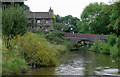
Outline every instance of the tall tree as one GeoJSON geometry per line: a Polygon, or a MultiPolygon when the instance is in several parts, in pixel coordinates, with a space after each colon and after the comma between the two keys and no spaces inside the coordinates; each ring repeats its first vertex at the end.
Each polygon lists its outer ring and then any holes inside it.
{"type": "Polygon", "coordinates": [[[80,29],[79,32],[89,33],[94,31],[91,30],[93,26],[90,24],[95,21],[93,20],[99,15],[101,10],[104,8],[105,4],[104,3],[100,3],[94,2],[96,3],[91,3],[87,6],[86,6],[81,15],[81,21],[79,21],[83,23],[79,24],[78,24],[80,29]]]}
{"type": "Polygon", "coordinates": [[[71,16],[73,15],[68,15],[64,17],[60,17],[59,15],[54,16],[56,17],[56,22],[59,23],[63,23],[64,25],[63,29],[62,27],[63,31],[68,32],[73,32],[77,33],[78,31],[77,26],[77,22],[80,20],[76,17],[71,16]]]}
{"type": "Polygon", "coordinates": [[[13,37],[17,35],[22,35],[26,32],[27,28],[27,20],[26,15],[27,17],[27,12],[23,10],[23,8],[21,6],[17,5],[7,5],[9,6],[4,6],[2,9],[2,32],[4,39],[3,39],[5,43],[5,44],[7,47],[8,49],[10,46],[10,42],[13,37]]]}

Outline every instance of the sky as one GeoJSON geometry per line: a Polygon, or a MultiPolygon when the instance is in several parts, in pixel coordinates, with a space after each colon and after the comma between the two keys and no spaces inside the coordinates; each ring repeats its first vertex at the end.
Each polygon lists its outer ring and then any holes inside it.
{"type": "Polygon", "coordinates": [[[101,3],[99,2],[103,2],[107,4],[108,4],[110,0],[28,0],[24,2],[26,3],[25,4],[29,6],[31,11],[34,12],[48,12],[48,11],[50,7],[54,10],[54,14],[57,14],[63,17],[63,16],[72,15],[74,17],[80,18],[80,16],[85,7],[86,6],[90,4],[91,3],[97,2],[101,3]]]}

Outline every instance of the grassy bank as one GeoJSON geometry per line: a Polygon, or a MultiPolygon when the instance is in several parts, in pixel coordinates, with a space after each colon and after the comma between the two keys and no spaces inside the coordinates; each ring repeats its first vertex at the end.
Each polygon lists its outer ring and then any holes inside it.
{"type": "Polygon", "coordinates": [[[101,54],[106,54],[116,58],[116,57],[120,56],[120,53],[118,51],[118,38],[116,36],[112,35],[108,35],[107,38],[107,42],[104,42],[98,41],[93,44],[93,47],[92,45],[90,49],[96,52],[103,53],[101,54]]]}

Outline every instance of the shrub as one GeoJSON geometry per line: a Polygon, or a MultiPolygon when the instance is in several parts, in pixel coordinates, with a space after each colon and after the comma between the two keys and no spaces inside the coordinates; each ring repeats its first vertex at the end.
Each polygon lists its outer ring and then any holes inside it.
{"type": "Polygon", "coordinates": [[[20,74],[22,72],[27,70],[28,68],[28,66],[24,58],[20,58],[22,57],[19,55],[18,56],[19,52],[15,51],[14,49],[10,52],[4,45],[3,43],[2,49],[3,53],[2,51],[2,74],[5,75],[13,75],[20,74]]]}
{"type": "Polygon", "coordinates": [[[90,48],[93,50],[97,52],[99,52],[105,54],[110,54],[110,47],[112,47],[108,44],[104,42],[99,41],[95,42],[95,44],[90,48]]]}
{"type": "Polygon", "coordinates": [[[117,57],[118,55],[118,48],[115,44],[114,46],[110,48],[110,53],[112,57],[117,57]]]}
{"type": "Polygon", "coordinates": [[[107,38],[107,43],[112,46],[114,46],[116,43],[116,39],[117,37],[113,35],[108,35],[107,38]]]}
{"type": "Polygon", "coordinates": [[[57,31],[53,31],[48,33],[45,35],[45,37],[50,43],[55,44],[63,44],[65,42],[63,36],[64,35],[63,32],[57,31]]]}
{"type": "Polygon", "coordinates": [[[27,33],[23,36],[20,37],[19,35],[16,40],[17,46],[20,52],[24,54],[25,59],[27,60],[30,65],[43,66],[55,66],[57,63],[56,56],[55,58],[56,54],[57,54],[59,53],[55,47],[53,44],[52,46],[49,42],[48,43],[46,39],[42,37],[37,35],[37,34],[29,32],[27,33]]]}
{"type": "Polygon", "coordinates": [[[119,36],[117,41],[118,45],[118,56],[120,56],[120,36],[119,36]]]}
{"type": "Polygon", "coordinates": [[[104,49],[102,49],[103,45],[103,43],[99,41],[97,41],[96,43],[95,41],[94,48],[95,50],[94,51],[100,52],[104,49]]]}
{"type": "Polygon", "coordinates": [[[102,46],[103,51],[102,49],[101,53],[108,54],[109,55],[110,54],[110,50],[111,46],[109,44],[105,43],[103,43],[103,48],[102,46]]]}
{"type": "Polygon", "coordinates": [[[66,51],[66,49],[67,51],[66,46],[62,45],[54,45],[54,49],[55,49],[60,53],[62,53],[66,51]]]}

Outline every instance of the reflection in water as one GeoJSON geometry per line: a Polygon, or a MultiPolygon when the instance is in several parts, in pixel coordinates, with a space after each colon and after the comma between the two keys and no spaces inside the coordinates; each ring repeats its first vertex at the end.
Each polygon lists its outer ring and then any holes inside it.
{"type": "Polygon", "coordinates": [[[56,67],[36,68],[32,69],[29,71],[27,71],[29,72],[24,74],[26,75],[114,75],[118,76],[119,75],[120,77],[120,74],[118,74],[118,61],[111,57],[107,55],[105,55],[98,53],[90,52],[86,50],[88,49],[84,48],[79,51],[66,52],[61,58],[61,55],[59,59],[58,59],[59,61],[59,65],[56,67]]]}

